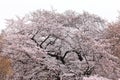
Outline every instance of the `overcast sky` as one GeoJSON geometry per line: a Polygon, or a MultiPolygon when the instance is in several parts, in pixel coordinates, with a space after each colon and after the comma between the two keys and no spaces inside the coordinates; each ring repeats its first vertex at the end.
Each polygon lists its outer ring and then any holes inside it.
{"type": "Polygon", "coordinates": [[[21,16],[23,16],[28,13],[34,11],[38,9],[42,9],[51,10],[51,8],[53,8],[57,10],[59,12],[64,12],[66,10],[73,10],[81,13],[83,11],[88,11],[88,12],[96,14],[105,19],[110,20],[108,21],[113,21],[117,19],[118,13],[118,12],[120,9],[120,0],[0,0],[0,30],[4,28],[5,26],[5,20],[3,19],[7,19],[15,17],[16,15],[21,16]]]}

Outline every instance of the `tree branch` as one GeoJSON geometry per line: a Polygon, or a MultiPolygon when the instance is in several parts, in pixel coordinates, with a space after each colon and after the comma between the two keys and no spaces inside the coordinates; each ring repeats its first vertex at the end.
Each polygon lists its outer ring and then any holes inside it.
{"type": "Polygon", "coordinates": [[[51,35],[49,34],[41,43],[39,46],[42,48],[43,48],[42,45],[48,40],[51,35]]]}

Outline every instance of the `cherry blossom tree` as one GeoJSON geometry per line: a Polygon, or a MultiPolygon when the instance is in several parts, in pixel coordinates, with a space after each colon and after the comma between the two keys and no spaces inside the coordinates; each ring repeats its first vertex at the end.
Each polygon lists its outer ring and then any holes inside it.
{"type": "MultiPolygon", "coordinates": [[[[14,73],[13,80],[40,80],[38,79],[47,80],[61,80],[61,79],[65,80],[70,78],[71,79],[83,80],[82,79],[83,76],[89,76],[93,74],[97,74],[103,76],[109,76],[111,79],[111,76],[115,75],[115,73],[119,74],[117,69],[113,70],[113,67],[114,66],[119,66],[119,60],[115,56],[111,56],[107,51],[104,46],[106,46],[107,45],[102,42],[105,40],[101,39],[103,35],[103,31],[105,30],[106,22],[106,21],[97,16],[96,15],[87,13],[88,12],[79,13],[72,11],[69,10],[64,13],[61,14],[54,11],[51,11],[39,10],[31,13],[22,18],[18,17],[15,19],[8,19],[7,22],[7,28],[2,32],[5,43],[3,44],[4,46],[2,50],[2,54],[4,55],[8,55],[13,61],[13,65],[14,73]],[[118,61],[118,63],[116,62],[110,61],[111,57],[114,61],[118,61]],[[113,64],[109,66],[108,67],[109,64],[113,64]],[[112,73],[114,71],[116,72],[112,74],[112,73]],[[107,61],[107,65],[106,63],[105,61],[107,61]]],[[[118,75],[114,77],[119,77],[118,75]]]]}
{"type": "Polygon", "coordinates": [[[120,58],[120,54],[119,56],[120,52],[120,48],[119,50],[120,46],[119,43],[120,45],[120,23],[118,22],[113,23],[109,24],[107,29],[106,30],[105,34],[107,35],[105,35],[107,42],[108,44],[109,42],[109,46],[108,46],[111,52],[111,54],[116,56],[120,58]]]}

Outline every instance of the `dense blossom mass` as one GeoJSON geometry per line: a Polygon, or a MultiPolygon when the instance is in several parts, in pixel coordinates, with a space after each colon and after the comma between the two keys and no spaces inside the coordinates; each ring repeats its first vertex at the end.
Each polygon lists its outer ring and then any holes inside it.
{"type": "MultiPolygon", "coordinates": [[[[2,31],[0,39],[2,40],[0,41],[1,47],[1,55],[9,57],[11,59],[12,75],[8,76],[7,76],[9,80],[118,80],[118,78],[120,78],[120,45],[120,23],[119,21],[114,23],[109,23],[103,19],[102,19],[98,16],[93,14],[89,14],[88,12],[79,13],[69,10],[61,14],[54,11],[52,11],[38,10],[38,11],[28,14],[24,17],[20,18],[20,17],[15,18],[17,19],[8,19],[7,22],[7,27],[6,29],[2,31]]],[[[1,72],[0,74],[3,75],[1,72]]],[[[3,74],[6,75],[8,74],[3,74]]]]}

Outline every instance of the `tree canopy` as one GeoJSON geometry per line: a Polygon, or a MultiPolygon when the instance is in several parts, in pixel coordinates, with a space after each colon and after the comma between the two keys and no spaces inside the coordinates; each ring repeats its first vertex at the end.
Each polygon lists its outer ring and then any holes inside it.
{"type": "Polygon", "coordinates": [[[7,27],[2,33],[3,38],[5,42],[1,44],[3,44],[3,46],[1,52],[2,55],[6,55],[10,57],[13,61],[13,65],[14,73],[12,80],[65,80],[67,79],[72,80],[72,79],[81,80],[85,76],[98,75],[106,77],[115,80],[119,78],[120,78],[119,71],[118,69],[120,65],[119,44],[120,33],[119,22],[115,23],[111,23],[111,25],[108,25],[108,22],[96,15],[88,13],[88,12],[79,13],[69,10],[61,14],[54,11],[38,10],[37,11],[30,13],[23,17],[22,18],[18,17],[15,19],[8,19],[7,22],[7,27]]]}

